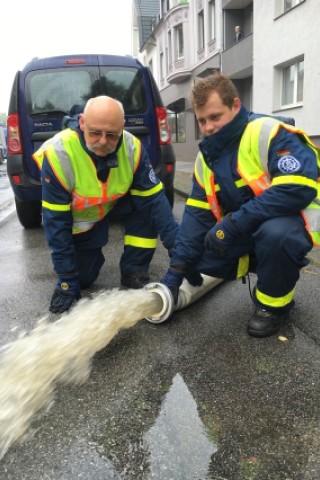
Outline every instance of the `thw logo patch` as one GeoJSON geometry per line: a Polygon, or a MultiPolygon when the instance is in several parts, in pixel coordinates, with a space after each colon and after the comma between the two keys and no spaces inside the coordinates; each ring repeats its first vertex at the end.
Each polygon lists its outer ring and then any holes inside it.
{"type": "Polygon", "coordinates": [[[294,157],[291,155],[284,155],[279,159],[278,164],[278,169],[284,174],[297,172],[300,169],[301,165],[299,161],[294,157]]]}

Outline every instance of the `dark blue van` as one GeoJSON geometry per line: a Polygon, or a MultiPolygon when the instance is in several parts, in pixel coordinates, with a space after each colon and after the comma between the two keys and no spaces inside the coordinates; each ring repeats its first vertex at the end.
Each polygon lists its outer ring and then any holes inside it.
{"type": "Polygon", "coordinates": [[[46,140],[61,130],[63,118],[73,112],[81,110],[89,98],[101,95],[107,95],[122,101],[125,112],[125,129],[138,137],[143,143],[148,152],[154,169],[163,183],[170,203],[173,206],[174,188],[175,158],[171,141],[166,109],[163,106],[158,88],[148,67],[143,66],[139,61],[130,56],[94,55],[70,55],[38,59],[34,59],[15,75],[10,100],[7,124],[8,143],[7,172],[14,192],[17,215],[21,224],[26,228],[41,226],[41,190],[40,173],[32,157],[33,152],[46,140]]]}

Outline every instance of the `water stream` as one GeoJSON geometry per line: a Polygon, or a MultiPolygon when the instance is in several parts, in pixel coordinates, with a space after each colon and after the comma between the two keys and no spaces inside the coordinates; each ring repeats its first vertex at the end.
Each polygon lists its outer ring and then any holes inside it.
{"type": "Polygon", "coordinates": [[[90,373],[92,356],[105,347],[120,330],[132,327],[141,319],[159,312],[162,307],[161,299],[157,294],[143,290],[111,290],[97,294],[93,299],[81,299],[71,311],[63,315],[54,323],[49,323],[47,316],[39,320],[33,331],[3,347],[0,356],[0,459],[4,456],[10,446],[25,435],[35,415],[39,412],[52,407],[54,390],[58,384],[77,384],[85,382],[90,373]]]}

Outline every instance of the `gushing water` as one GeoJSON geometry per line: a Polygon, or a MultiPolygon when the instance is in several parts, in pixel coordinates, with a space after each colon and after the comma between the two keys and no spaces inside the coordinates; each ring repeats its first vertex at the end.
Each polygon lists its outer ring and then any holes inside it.
{"type": "Polygon", "coordinates": [[[161,310],[161,299],[157,294],[143,290],[132,290],[126,291],[112,290],[97,294],[93,299],[81,299],[70,312],[65,314],[56,323],[49,323],[46,317],[39,321],[35,329],[25,336],[5,346],[0,356],[0,459],[4,456],[10,446],[25,434],[35,414],[45,408],[49,408],[53,402],[53,394],[57,384],[82,383],[89,377],[91,366],[91,360],[95,353],[105,347],[120,330],[132,327],[140,320],[161,310]]]}

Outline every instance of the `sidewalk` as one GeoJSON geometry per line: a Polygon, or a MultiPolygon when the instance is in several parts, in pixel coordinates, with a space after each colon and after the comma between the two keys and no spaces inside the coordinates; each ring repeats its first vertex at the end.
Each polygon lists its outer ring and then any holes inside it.
{"type": "Polygon", "coordinates": [[[194,162],[188,162],[176,161],[176,168],[174,185],[174,189],[176,193],[183,197],[187,198],[188,195],[191,189],[192,178],[193,174],[194,166],[194,162]]]}
{"type": "Polygon", "coordinates": [[[15,210],[14,197],[13,192],[11,188],[7,174],[6,167],[6,160],[5,163],[0,166],[0,221],[4,219],[15,210]]]}

